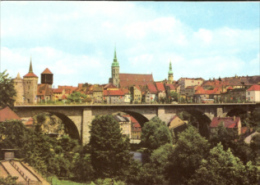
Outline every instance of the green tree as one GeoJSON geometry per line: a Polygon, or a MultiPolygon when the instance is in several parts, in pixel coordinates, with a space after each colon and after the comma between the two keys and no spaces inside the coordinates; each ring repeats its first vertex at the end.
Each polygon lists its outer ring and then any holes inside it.
{"type": "Polygon", "coordinates": [[[81,103],[86,97],[86,95],[79,92],[74,92],[68,96],[68,100],[73,102],[76,103],[74,102],[81,103]]]}
{"type": "Polygon", "coordinates": [[[260,133],[256,134],[252,137],[250,144],[250,148],[252,149],[252,160],[255,164],[260,165],[260,133]]]}
{"type": "Polygon", "coordinates": [[[169,144],[166,144],[153,151],[150,158],[150,162],[145,164],[144,165],[139,174],[139,183],[137,184],[150,185],[154,185],[161,184],[159,185],[168,184],[168,182],[165,177],[165,173],[166,167],[169,162],[169,156],[174,152],[174,148],[173,145],[168,143],[169,144]]]}
{"type": "Polygon", "coordinates": [[[201,164],[201,160],[205,158],[208,154],[209,150],[209,142],[198,133],[197,129],[192,126],[189,126],[186,130],[179,134],[179,138],[177,142],[175,147],[174,152],[171,153],[169,157],[169,161],[166,172],[167,178],[169,178],[170,182],[170,184],[185,184],[189,178],[193,175],[195,171],[199,166],[201,164]]]}
{"type": "Polygon", "coordinates": [[[178,96],[179,96],[177,92],[173,92],[173,90],[170,94],[170,96],[172,100],[173,101],[179,102],[178,101],[178,96]]]}
{"type": "Polygon", "coordinates": [[[251,161],[245,165],[241,162],[239,158],[235,157],[229,149],[226,151],[224,150],[222,145],[219,143],[217,146],[210,150],[210,153],[207,160],[203,159],[200,166],[189,180],[189,185],[200,185],[204,184],[219,185],[238,185],[236,184],[245,185],[249,185],[258,184],[259,176],[257,173],[257,168],[251,164],[251,161]]]}
{"type": "Polygon", "coordinates": [[[0,177],[0,185],[17,185],[16,179],[17,181],[18,177],[13,177],[9,175],[5,178],[0,177]]]}
{"type": "Polygon", "coordinates": [[[171,133],[169,129],[164,122],[161,121],[158,117],[154,117],[149,121],[145,123],[143,129],[142,127],[141,141],[142,145],[147,148],[151,150],[157,149],[158,148],[163,145],[167,143],[172,143],[172,137],[171,133]]]}
{"type": "Polygon", "coordinates": [[[17,121],[14,120],[12,121],[1,122],[0,125],[0,148],[21,148],[24,144],[24,139],[28,132],[24,125],[21,121],[17,121]]]}
{"type": "Polygon", "coordinates": [[[34,124],[35,124],[35,131],[37,132],[41,132],[42,130],[42,128],[41,128],[44,123],[46,120],[46,113],[41,113],[36,116],[36,120],[34,124]]]}
{"type": "Polygon", "coordinates": [[[98,116],[93,120],[90,133],[91,135],[89,144],[91,153],[91,161],[96,177],[122,177],[125,172],[129,166],[131,157],[130,153],[130,145],[129,138],[122,135],[121,130],[119,124],[112,115],[108,115],[104,116],[98,116]]]}
{"type": "Polygon", "coordinates": [[[14,106],[14,101],[15,103],[14,97],[16,96],[16,92],[14,88],[13,80],[9,75],[6,70],[4,72],[0,72],[0,107],[4,107],[9,106],[11,108],[15,107],[14,106]]]}
{"type": "Polygon", "coordinates": [[[243,137],[239,137],[239,136],[235,130],[230,130],[226,129],[223,125],[219,125],[215,133],[212,133],[209,142],[210,142],[212,147],[218,146],[216,145],[220,142],[223,146],[224,150],[226,150],[230,148],[231,151],[235,156],[240,158],[240,160],[244,162],[245,165],[249,160],[254,160],[253,156],[251,155],[252,151],[252,150],[244,141],[243,137]]]}

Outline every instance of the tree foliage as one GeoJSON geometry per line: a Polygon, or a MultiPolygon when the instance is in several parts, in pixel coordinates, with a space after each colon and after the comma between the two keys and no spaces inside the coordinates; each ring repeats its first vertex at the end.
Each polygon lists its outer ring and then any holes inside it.
{"type": "Polygon", "coordinates": [[[251,161],[245,165],[241,162],[239,158],[235,157],[229,149],[226,151],[224,150],[222,145],[219,143],[217,146],[210,150],[210,153],[207,160],[203,159],[201,164],[189,181],[189,185],[199,185],[203,184],[220,185],[238,185],[236,184],[245,185],[253,185],[253,184],[257,185],[259,178],[256,167],[252,166],[251,161]]]}
{"type": "Polygon", "coordinates": [[[155,185],[159,184],[163,185],[164,184],[168,184],[168,182],[165,177],[165,171],[167,166],[169,162],[169,156],[174,152],[174,148],[172,144],[167,143],[167,144],[164,145],[153,151],[150,158],[150,162],[145,164],[144,165],[142,169],[140,170],[139,179],[139,184],[150,185],[155,185]]]}
{"type": "Polygon", "coordinates": [[[158,117],[154,117],[149,121],[145,123],[143,129],[142,127],[141,141],[142,145],[147,148],[151,150],[157,149],[158,148],[163,145],[167,143],[172,143],[172,136],[170,131],[164,122],[161,121],[158,117]]]}
{"type": "Polygon", "coordinates": [[[209,145],[208,141],[199,134],[197,130],[193,126],[189,126],[186,130],[179,134],[179,138],[176,144],[174,151],[170,154],[169,159],[169,164],[167,167],[167,176],[169,179],[171,184],[186,183],[187,181],[195,171],[201,163],[202,159],[203,159],[208,156],[209,149],[209,145]]]}
{"type": "Polygon", "coordinates": [[[89,144],[91,152],[91,162],[96,176],[104,178],[107,177],[122,177],[125,172],[129,166],[131,156],[129,152],[130,147],[129,138],[123,136],[118,122],[114,118],[114,117],[110,115],[104,116],[98,116],[93,120],[90,133],[91,135],[89,144]]]}
{"type": "Polygon", "coordinates": [[[47,174],[47,172],[58,176],[68,177],[71,175],[73,164],[72,162],[75,154],[77,153],[76,149],[79,145],[77,141],[72,139],[68,136],[64,136],[57,140],[56,138],[52,138],[47,135],[45,135],[40,132],[36,132],[32,130],[26,129],[21,121],[9,121],[0,123],[0,148],[12,148],[19,149],[17,153],[16,152],[16,157],[20,157],[43,174],[47,174]]]}
{"type": "Polygon", "coordinates": [[[86,95],[79,92],[74,92],[68,96],[68,100],[72,101],[70,102],[74,102],[81,103],[86,97],[86,95]]]}
{"type": "Polygon", "coordinates": [[[15,181],[19,178],[17,177],[13,177],[9,175],[5,178],[0,177],[0,185],[16,185],[19,184],[15,181]]]}
{"type": "Polygon", "coordinates": [[[14,97],[16,96],[16,92],[14,88],[13,80],[9,75],[6,70],[4,72],[0,72],[0,107],[4,107],[9,106],[11,108],[15,107],[14,106],[14,101],[15,103],[14,97]]]}
{"type": "Polygon", "coordinates": [[[211,134],[211,137],[209,141],[210,142],[212,147],[218,146],[216,145],[219,143],[221,143],[224,149],[225,150],[230,149],[231,151],[235,156],[240,158],[244,163],[245,165],[249,160],[253,160],[254,161],[251,148],[244,142],[243,137],[239,137],[237,131],[233,130],[227,130],[223,125],[219,125],[217,128],[216,132],[211,134]]]}

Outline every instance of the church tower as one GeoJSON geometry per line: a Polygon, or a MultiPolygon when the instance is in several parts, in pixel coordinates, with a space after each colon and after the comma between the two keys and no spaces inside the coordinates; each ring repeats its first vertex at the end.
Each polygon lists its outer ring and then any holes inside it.
{"type": "Polygon", "coordinates": [[[173,74],[171,61],[169,65],[168,79],[168,84],[172,84],[173,82],[173,74]]]}
{"type": "Polygon", "coordinates": [[[16,105],[23,104],[24,102],[24,93],[23,80],[20,76],[20,74],[18,73],[16,78],[13,80],[14,86],[15,91],[16,89],[15,103],[16,105]]]}
{"type": "Polygon", "coordinates": [[[29,72],[25,75],[23,79],[24,93],[24,102],[27,103],[32,104],[36,104],[37,102],[37,92],[38,80],[38,76],[36,76],[33,72],[32,63],[32,59],[30,59],[30,63],[29,72]]]}
{"type": "Polygon", "coordinates": [[[113,62],[111,68],[111,76],[110,83],[111,83],[117,87],[119,87],[120,83],[119,72],[120,67],[118,62],[117,59],[116,52],[116,48],[114,52],[114,57],[113,62]]]}

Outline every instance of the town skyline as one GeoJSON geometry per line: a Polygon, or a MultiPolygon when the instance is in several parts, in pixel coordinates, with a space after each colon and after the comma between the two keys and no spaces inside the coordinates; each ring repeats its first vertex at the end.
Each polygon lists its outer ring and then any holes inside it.
{"type": "Polygon", "coordinates": [[[111,76],[110,68],[113,61],[114,50],[116,45],[118,63],[119,62],[121,73],[132,73],[153,74],[155,82],[167,79],[170,60],[175,80],[184,77],[202,78],[206,80],[210,78],[259,75],[259,41],[259,2],[221,3],[194,3],[166,2],[162,3],[156,2],[73,2],[2,2],[1,11],[1,71],[7,70],[11,77],[16,78],[18,71],[22,77],[28,72],[30,60],[32,56],[33,70],[38,77],[43,72],[45,68],[49,68],[54,75],[54,85],[72,85],[76,87],[78,83],[105,84],[111,76]]]}

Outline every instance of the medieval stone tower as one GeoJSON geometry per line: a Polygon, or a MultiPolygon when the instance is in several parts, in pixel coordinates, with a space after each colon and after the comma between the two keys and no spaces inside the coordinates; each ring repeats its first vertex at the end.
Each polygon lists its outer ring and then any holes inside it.
{"type": "Polygon", "coordinates": [[[52,88],[53,80],[53,74],[47,67],[41,74],[41,84],[48,84],[50,88],[52,88]]]}
{"type": "Polygon", "coordinates": [[[169,65],[168,79],[168,84],[172,84],[173,82],[173,74],[171,61],[169,65]]]}
{"type": "Polygon", "coordinates": [[[116,48],[114,52],[114,57],[113,62],[111,68],[111,77],[109,82],[116,86],[117,87],[119,87],[120,83],[119,72],[120,68],[119,64],[117,60],[116,52],[116,48]]]}
{"type": "Polygon", "coordinates": [[[37,102],[37,94],[38,78],[33,72],[32,64],[32,60],[30,60],[30,64],[29,71],[23,78],[24,94],[24,102],[27,103],[32,104],[36,104],[37,102]]]}
{"type": "Polygon", "coordinates": [[[23,104],[24,102],[24,92],[23,79],[21,78],[19,72],[17,76],[13,81],[14,83],[14,88],[16,91],[15,104],[23,104]]]}

